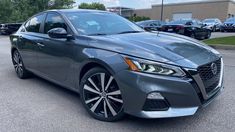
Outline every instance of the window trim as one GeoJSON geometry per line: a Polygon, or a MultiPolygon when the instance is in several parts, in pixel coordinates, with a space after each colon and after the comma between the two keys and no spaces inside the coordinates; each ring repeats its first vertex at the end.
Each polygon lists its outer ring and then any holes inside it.
{"type": "Polygon", "coordinates": [[[67,33],[72,35],[73,34],[75,33],[73,32],[65,18],[63,17],[64,16],[59,13],[54,11],[49,11],[51,12],[47,12],[44,20],[42,30],[42,34],[44,34],[48,35],[48,34],[44,32],[45,28],[46,21],[49,14],[55,14],[59,16],[63,19],[64,22],[67,27],[67,33]]]}
{"type": "Polygon", "coordinates": [[[23,29],[24,27],[25,32],[30,33],[35,33],[42,34],[41,29],[43,25],[44,27],[44,22],[46,17],[46,13],[44,12],[40,12],[42,13],[39,13],[31,17],[23,24],[23,29]],[[44,17],[41,23],[39,28],[39,32],[33,32],[27,31],[26,26],[27,22],[28,24],[28,21],[30,26],[30,21],[35,17],[41,16],[39,15],[44,15],[44,17]]]}

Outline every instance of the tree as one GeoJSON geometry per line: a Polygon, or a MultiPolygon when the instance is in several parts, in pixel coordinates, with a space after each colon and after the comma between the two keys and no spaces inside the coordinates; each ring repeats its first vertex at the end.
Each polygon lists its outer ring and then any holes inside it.
{"type": "Polygon", "coordinates": [[[0,0],[0,22],[4,23],[17,22],[22,22],[26,20],[31,16],[39,12],[51,9],[57,9],[72,8],[74,3],[75,3],[74,0],[0,0]]]}
{"type": "Polygon", "coordinates": [[[9,16],[12,14],[12,9],[11,5],[12,7],[10,0],[0,0],[0,23],[4,23],[10,20],[9,16]]]}
{"type": "Polygon", "coordinates": [[[90,4],[86,3],[81,3],[78,8],[81,9],[88,9],[101,10],[106,10],[105,6],[103,6],[105,5],[97,2],[95,2],[90,4]]]}
{"type": "Polygon", "coordinates": [[[151,18],[143,16],[139,16],[133,15],[135,16],[132,16],[128,19],[131,21],[135,22],[147,20],[151,20],[149,19],[151,18]]]}

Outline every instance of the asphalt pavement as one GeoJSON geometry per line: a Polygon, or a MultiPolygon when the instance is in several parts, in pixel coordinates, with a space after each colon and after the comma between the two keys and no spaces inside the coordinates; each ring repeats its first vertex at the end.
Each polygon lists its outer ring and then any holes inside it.
{"type": "Polygon", "coordinates": [[[211,36],[211,40],[213,38],[217,38],[226,37],[235,36],[235,33],[233,32],[213,32],[211,36]]]}
{"type": "Polygon", "coordinates": [[[80,101],[79,95],[75,93],[53,84],[40,78],[36,77],[24,80],[18,79],[13,68],[10,57],[10,45],[8,37],[0,36],[0,132],[94,132],[143,132],[141,131],[150,132],[172,131],[187,132],[191,131],[198,132],[235,132],[235,76],[235,50],[219,50],[223,55],[225,63],[225,89],[221,95],[214,100],[208,107],[200,109],[194,116],[176,118],[162,119],[142,119],[131,116],[126,116],[123,120],[112,123],[102,122],[94,119],[87,114],[80,101]]]}

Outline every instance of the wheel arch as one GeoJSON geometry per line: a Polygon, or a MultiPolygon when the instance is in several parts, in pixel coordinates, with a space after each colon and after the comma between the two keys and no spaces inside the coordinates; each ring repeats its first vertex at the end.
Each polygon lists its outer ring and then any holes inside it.
{"type": "Polygon", "coordinates": [[[107,70],[113,74],[114,72],[108,65],[103,62],[102,62],[99,60],[90,60],[84,64],[83,65],[81,68],[79,78],[80,81],[81,79],[85,74],[87,72],[91,69],[96,67],[100,67],[106,69],[107,70]]]}
{"type": "Polygon", "coordinates": [[[75,87],[78,88],[82,79],[86,72],[95,67],[100,67],[106,70],[111,74],[114,76],[120,71],[121,71],[128,68],[128,67],[123,59],[122,55],[118,53],[101,49],[91,48],[87,48],[83,50],[83,55],[79,54],[75,55],[77,56],[75,60],[76,62],[74,65],[75,87]]]}
{"type": "Polygon", "coordinates": [[[16,47],[12,47],[11,50],[11,55],[13,55],[13,52],[17,50],[17,48],[16,47]]]}
{"type": "Polygon", "coordinates": [[[79,85],[80,83],[82,78],[87,72],[93,68],[98,67],[102,68],[106,70],[113,75],[115,74],[115,73],[114,69],[109,66],[109,64],[108,64],[102,60],[96,59],[92,58],[94,59],[89,59],[89,60],[82,64],[79,74],[79,85]]]}

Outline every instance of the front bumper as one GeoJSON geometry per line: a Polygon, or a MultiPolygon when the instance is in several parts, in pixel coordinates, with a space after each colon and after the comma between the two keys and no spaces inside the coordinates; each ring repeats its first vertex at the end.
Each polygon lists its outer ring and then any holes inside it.
{"type": "Polygon", "coordinates": [[[231,31],[235,31],[235,27],[233,26],[222,26],[221,28],[222,30],[231,31]]]}
{"type": "Polygon", "coordinates": [[[8,29],[2,28],[0,28],[0,33],[5,33],[3,34],[8,33],[8,29]]]}
{"type": "MultiPolygon", "coordinates": [[[[164,76],[134,72],[126,70],[118,73],[115,76],[117,82],[121,90],[124,103],[124,111],[129,114],[140,117],[145,118],[162,118],[177,117],[194,115],[199,108],[206,106],[213,101],[216,96],[220,94],[223,89],[223,73],[221,73],[220,83],[215,89],[211,95],[205,96],[202,90],[202,86],[195,77],[197,74],[190,77],[181,78],[164,76]],[[157,92],[161,94],[169,104],[169,108],[166,110],[145,111],[143,108],[147,100],[147,96],[153,92],[157,92]]],[[[223,67],[221,67],[221,68],[223,72],[223,67]]]]}

